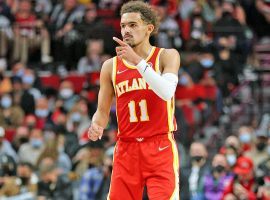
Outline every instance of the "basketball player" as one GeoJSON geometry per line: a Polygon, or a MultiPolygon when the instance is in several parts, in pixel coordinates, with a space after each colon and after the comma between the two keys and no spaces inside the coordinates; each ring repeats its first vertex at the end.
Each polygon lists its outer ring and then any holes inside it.
{"type": "Polygon", "coordinates": [[[98,99],[98,107],[92,119],[92,123],[88,132],[89,138],[93,141],[101,139],[104,129],[107,125],[109,118],[110,108],[114,95],[116,99],[118,127],[117,143],[115,147],[113,169],[110,190],[108,196],[108,200],[141,200],[144,186],[147,185],[148,196],[150,200],[179,200],[179,193],[178,152],[172,132],[176,130],[176,123],[174,117],[174,95],[178,80],[178,72],[180,64],[180,57],[178,53],[175,49],[164,49],[152,46],[149,42],[149,37],[156,32],[158,27],[156,14],[148,4],[138,1],[132,1],[123,5],[121,9],[121,32],[123,39],[113,38],[119,45],[116,49],[117,56],[104,62],[101,72],[100,79],[100,89],[98,99]]]}

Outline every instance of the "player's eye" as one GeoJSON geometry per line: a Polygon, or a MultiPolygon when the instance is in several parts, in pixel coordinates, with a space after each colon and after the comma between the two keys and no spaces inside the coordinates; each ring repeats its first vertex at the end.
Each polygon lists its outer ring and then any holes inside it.
{"type": "Polygon", "coordinates": [[[119,26],[122,28],[125,28],[125,25],[123,24],[119,26]]]}
{"type": "Polygon", "coordinates": [[[134,28],[136,25],[137,24],[130,24],[130,27],[134,28]]]}

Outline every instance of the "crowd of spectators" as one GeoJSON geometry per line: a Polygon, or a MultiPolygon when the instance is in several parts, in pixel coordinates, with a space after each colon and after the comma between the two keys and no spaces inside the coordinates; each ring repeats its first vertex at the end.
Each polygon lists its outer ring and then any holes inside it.
{"type": "MultiPolygon", "coordinates": [[[[112,36],[120,36],[120,25],[119,8],[126,0],[35,0],[0,0],[0,199],[7,199],[100,200],[104,200],[109,190],[110,178],[112,167],[114,146],[116,141],[117,126],[114,104],[111,110],[111,117],[102,139],[96,142],[89,142],[87,130],[91,122],[91,118],[96,109],[100,67],[105,60],[115,55],[112,36]]],[[[270,200],[270,112],[255,113],[258,117],[241,124],[232,120],[225,108],[241,103],[231,96],[237,90],[245,79],[245,70],[254,67],[260,67],[260,59],[256,51],[255,45],[269,45],[270,1],[264,0],[149,0],[156,10],[160,19],[160,29],[156,36],[151,37],[151,44],[161,47],[178,49],[181,56],[181,66],[175,100],[176,107],[175,114],[179,129],[176,133],[176,140],[179,147],[181,168],[180,185],[181,199],[186,200],[215,199],[236,200],[253,199],[270,200]],[[229,118],[228,124],[234,124],[235,129],[224,129],[222,122],[227,114],[229,118]],[[214,127],[215,137],[220,139],[209,138],[205,127],[214,127]]]]}

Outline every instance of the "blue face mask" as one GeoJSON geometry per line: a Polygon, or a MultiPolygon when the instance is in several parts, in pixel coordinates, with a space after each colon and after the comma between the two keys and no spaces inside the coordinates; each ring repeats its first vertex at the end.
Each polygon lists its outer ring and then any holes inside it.
{"type": "Polygon", "coordinates": [[[41,118],[46,118],[48,116],[49,112],[48,110],[44,109],[36,109],[35,112],[36,116],[40,117],[41,118]]]}
{"type": "Polygon", "coordinates": [[[214,63],[214,61],[210,59],[205,58],[201,60],[200,59],[200,63],[204,68],[208,68],[212,67],[212,66],[214,63]]]}
{"type": "Polygon", "coordinates": [[[35,148],[40,148],[42,145],[42,141],[38,139],[31,139],[30,142],[32,147],[35,148]]]}
{"type": "Polygon", "coordinates": [[[236,155],[232,154],[231,155],[227,155],[226,158],[229,165],[229,166],[233,166],[236,162],[237,158],[236,159],[236,155]]]}
{"type": "Polygon", "coordinates": [[[21,77],[23,77],[24,73],[24,69],[21,69],[16,72],[16,76],[21,77]]]}
{"type": "Polygon", "coordinates": [[[185,76],[181,76],[179,80],[179,84],[185,86],[188,84],[188,78],[185,76]]]}
{"type": "Polygon", "coordinates": [[[34,83],[34,77],[32,76],[23,76],[22,80],[23,82],[23,83],[31,85],[34,83]]]}
{"type": "Polygon", "coordinates": [[[8,108],[12,105],[12,101],[10,97],[6,96],[3,96],[1,100],[1,106],[4,108],[8,108]]]}
{"type": "Polygon", "coordinates": [[[251,141],[251,137],[250,133],[244,133],[240,135],[239,138],[241,142],[246,144],[250,142],[251,141]]]}
{"type": "Polygon", "coordinates": [[[72,114],[71,117],[72,121],[75,122],[80,122],[81,118],[81,114],[77,112],[76,112],[72,114]]]}

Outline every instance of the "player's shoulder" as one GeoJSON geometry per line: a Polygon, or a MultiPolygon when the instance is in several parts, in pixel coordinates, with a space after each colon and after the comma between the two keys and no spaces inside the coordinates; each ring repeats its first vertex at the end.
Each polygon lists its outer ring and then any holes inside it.
{"type": "Polygon", "coordinates": [[[179,52],[175,49],[173,48],[169,48],[171,49],[164,48],[162,51],[160,56],[165,57],[169,57],[176,56],[180,57],[180,56],[179,52]]]}
{"type": "Polygon", "coordinates": [[[171,61],[176,60],[174,59],[180,60],[180,55],[178,51],[176,49],[172,48],[170,49],[163,49],[160,55],[160,59],[161,63],[163,61],[168,62],[166,61],[171,61]]]}
{"type": "Polygon", "coordinates": [[[106,68],[114,66],[113,65],[113,58],[114,57],[110,58],[104,61],[103,65],[102,66],[102,67],[106,67],[106,68]]]}
{"type": "Polygon", "coordinates": [[[104,61],[102,65],[102,70],[100,71],[105,72],[111,72],[113,67],[113,58],[114,57],[110,58],[104,61]]]}

